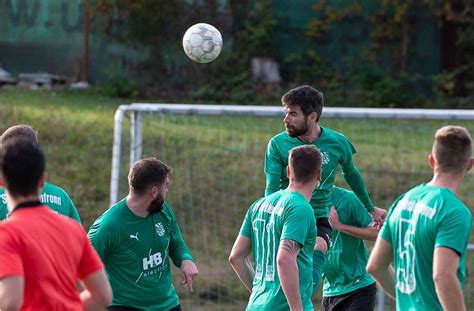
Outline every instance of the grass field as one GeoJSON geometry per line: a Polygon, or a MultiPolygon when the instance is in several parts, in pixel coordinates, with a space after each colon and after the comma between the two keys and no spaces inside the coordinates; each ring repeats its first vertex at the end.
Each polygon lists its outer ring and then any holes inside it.
{"type": "MultiPolygon", "coordinates": [[[[228,266],[227,258],[245,212],[249,204],[262,194],[264,189],[263,158],[268,139],[283,128],[281,118],[243,117],[161,116],[144,116],[144,156],[156,155],[174,168],[170,186],[169,200],[176,213],[186,240],[198,261],[201,274],[196,283],[196,293],[189,297],[178,285],[183,304],[188,309],[242,310],[248,296],[228,266]]],[[[76,204],[86,229],[108,206],[114,111],[117,106],[129,102],[99,95],[93,92],[55,92],[0,91],[0,131],[14,124],[23,123],[31,124],[40,131],[40,139],[47,156],[49,180],[65,189],[76,204]]],[[[400,194],[417,184],[430,179],[430,171],[426,162],[435,129],[449,121],[363,120],[326,119],[322,125],[345,133],[358,150],[355,160],[365,179],[375,204],[385,208],[400,194]]],[[[474,199],[469,195],[474,185],[474,179],[469,175],[460,192],[462,199],[471,207],[474,199]]],[[[127,156],[123,156],[121,194],[126,194],[127,156]]],[[[127,155],[128,133],[124,132],[122,152],[127,155]]],[[[474,134],[474,122],[455,122],[465,126],[474,134]]],[[[467,288],[466,297],[473,296],[472,289],[467,288]]],[[[345,185],[343,179],[338,177],[337,184],[345,185]]],[[[474,267],[474,262],[470,259],[468,267],[474,267]]]]}

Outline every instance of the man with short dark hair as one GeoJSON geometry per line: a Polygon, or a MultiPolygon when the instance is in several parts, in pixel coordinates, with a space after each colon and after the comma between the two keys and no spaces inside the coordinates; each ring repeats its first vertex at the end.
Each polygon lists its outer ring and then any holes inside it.
{"type": "Polygon", "coordinates": [[[230,263],[243,284],[251,294],[248,305],[246,310],[266,310],[270,311],[285,310],[313,310],[311,299],[313,288],[311,275],[313,250],[317,233],[316,225],[313,211],[309,203],[314,189],[321,179],[321,154],[316,147],[307,145],[294,148],[290,151],[287,170],[289,181],[288,187],[258,200],[250,206],[247,213],[229,258],[230,263]],[[253,267],[246,257],[253,255],[253,267]]]}
{"type": "Polygon", "coordinates": [[[80,224],[68,218],[53,212],[39,202],[39,194],[45,183],[45,158],[39,146],[32,139],[16,138],[2,144],[0,150],[1,185],[6,188],[6,195],[11,216],[7,220],[0,222],[0,310],[6,310],[86,310],[99,310],[109,304],[112,298],[112,293],[99,257],[90,244],[80,224]],[[82,280],[85,290],[79,295],[76,285],[77,280],[82,280]]]}
{"type": "Polygon", "coordinates": [[[330,198],[331,192],[339,166],[341,167],[343,176],[348,184],[370,213],[376,222],[382,222],[386,211],[375,207],[371,201],[361,174],[355,165],[351,156],[357,151],[345,136],[333,130],[319,125],[319,121],[323,110],[324,100],[321,92],[307,85],[303,85],[293,89],[284,94],[281,100],[285,110],[284,122],[286,131],[279,133],[269,141],[266,153],[264,170],[266,177],[266,183],[265,196],[287,187],[289,180],[286,174],[286,168],[288,164],[288,153],[293,147],[304,145],[315,145],[322,153],[322,179],[318,187],[314,189],[310,204],[313,208],[318,230],[313,261],[313,268],[314,290],[317,289],[322,271],[326,253],[330,243],[330,235],[331,229],[328,219],[328,213],[332,204],[330,198]]]}
{"type": "MultiPolygon", "coordinates": [[[[61,188],[49,182],[45,182],[45,185],[40,195],[40,202],[41,202],[60,214],[67,216],[74,219],[80,223],[80,217],[74,204],[68,194],[61,188]]],[[[0,143],[5,143],[13,139],[20,137],[36,142],[38,142],[38,133],[33,127],[24,124],[20,124],[8,128],[0,137],[0,143]]],[[[0,220],[5,219],[8,215],[7,202],[4,188],[0,188],[0,220]]]]}
{"type": "Polygon", "coordinates": [[[469,208],[460,201],[456,194],[466,175],[473,165],[471,137],[465,128],[458,126],[445,126],[436,132],[431,154],[428,158],[429,165],[433,170],[433,177],[430,182],[417,186],[401,196],[393,203],[369,259],[367,270],[396,302],[397,310],[466,310],[462,290],[466,276],[465,261],[472,223],[472,216],[469,208]]]}
{"type": "Polygon", "coordinates": [[[89,238],[103,261],[114,293],[113,304],[106,309],[111,310],[181,310],[178,296],[172,283],[169,256],[177,267],[181,268],[183,281],[187,286],[188,290],[192,293],[192,283],[198,272],[192,256],[183,238],[174,213],[165,200],[168,190],[169,176],[172,170],[166,164],[155,158],[148,158],[137,161],[131,168],[128,177],[129,189],[129,194],[122,200],[114,205],[96,220],[89,231],[89,238]]]}

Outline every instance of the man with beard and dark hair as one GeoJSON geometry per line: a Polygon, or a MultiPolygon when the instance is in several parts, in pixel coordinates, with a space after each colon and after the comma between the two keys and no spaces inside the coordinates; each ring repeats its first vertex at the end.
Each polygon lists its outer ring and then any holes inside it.
{"type": "Polygon", "coordinates": [[[168,191],[169,177],[172,169],[156,158],[147,158],[137,161],[131,168],[128,176],[129,188],[129,194],[122,200],[114,205],[96,220],[88,233],[90,241],[97,251],[103,262],[114,293],[112,305],[106,309],[111,310],[181,310],[179,300],[175,289],[172,283],[170,267],[168,256],[172,259],[173,263],[182,270],[182,280],[187,286],[188,290],[192,293],[192,283],[198,272],[192,256],[183,238],[174,213],[165,200],[168,191]]]}
{"type": "Polygon", "coordinates": [[[288,154],[292,148],[303,145],[315,145],[322,153],[322,174],[321,183],[314,190],[310,203],[313,209],[316,220],[318,236],[316,240],[315,250],[313,258],[313,290],[317,289],[322,271],[326,253],[330,245],[330,237],[331,227],[328,220],[328,213],[331,206],[331,192],[339,166],[341,167],[344,178],[376,222],[381,223],[386,214],[384,210],[376,208],[371,201],[362,177],[354,163],[352,156],[356,151],[352,144],[344,135],[325,127],[320,127],[319,122],[323,108],[323,93],[307,85],[303,85],[289,91],[283,95],[281,100],[285,110],[284,123],[286,130],[276,135],[269,141],[266,153],[264,169],[266,180],[265,196],[287,187],[289,183],[286,169],[288,165],[288,154]]]}

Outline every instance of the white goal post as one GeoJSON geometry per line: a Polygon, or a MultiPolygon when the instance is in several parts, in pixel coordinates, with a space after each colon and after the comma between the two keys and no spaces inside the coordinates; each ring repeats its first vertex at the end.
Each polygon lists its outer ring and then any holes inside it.
{"type": "MultiPolygon", "coordinates": [[[[142,157],[142,113],[180,114],[185,115],[239,115],[269,117],[282,116],[285,114],[282,106],[259,106],[225,105],[206,105],[172,104],[162,103],[158,104],[150,103],[132,103],[132,104],[119,106],[115,113],[114,136],[112,155],[112,162],[110,188],[110,205],[116,204],[118,197],[122,138],[123,119],[126,114],[130,114],[130,165],[142,157]]],[[[324,110],[324,118],[369,119],[418,119],[441,120],[474,120],[474,110],[424,109],[406,109],[384,108],[336,108],[326,107],[324,110]]]]}

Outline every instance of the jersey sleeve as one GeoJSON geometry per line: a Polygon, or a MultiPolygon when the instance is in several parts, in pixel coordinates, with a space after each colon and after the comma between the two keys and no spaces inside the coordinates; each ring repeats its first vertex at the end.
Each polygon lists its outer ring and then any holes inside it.
{"type": "Polygon", "coordinates": [[[343,136],[344,138],[341,143],[343,150],[343,157],[340,164],[342,170],[342,174],[344,178],[353,191],[365,206],[366,210],[370,212],[374,210],[374,205],[371,200],[368,193],[365,183],[362,176],[360,172],[354,164],[352,155],[357,152],[355,148],[347,138],[343,136]]]}
{"type": "Polygon", "coordinates": [[[103,263],[97,253],[92,246],[87,238],[84,235],[84,244],[82,256],[79,264],[78,273],[78,279],[84,279],[89,275],[98,271],[104,269],[103,263]]]}
{"type": "Polygon", "coordinates": [[[352,217],[353,220],[355,225],[362,228],[367,227],[371,224],[373,220],[362,203],[359,199],[354,193],[350,192],[348,196],[347,203],[350,204],[350,209],[352,217]]]}
{"type": "Polygon", "coordinates": [[[391,222],[391,218],[394,210],[399,201],[403,198],[402,194],[391,206],[388,211],[386,218],[382,227],[379,232],[378,236],[389,242],[393,245],[392,236],[392,229],[390,224],[391,222]]]}
{"type": "Polygon", "coordinates": [[[16,242],[14,237],[11,233],[4,229],[0,227],[0,278],[16,275],[23,276],[24,274],[23,262],[21,256],[21,251],[19,243],[16,242]]]}
{"type": "Polygon", "coordinates": [[[312,209],[305,206],[298,205],[287,209],[287,210],[284,216],[282,232],[280,240],[289,239],[297,242],[303,246],[310,229],[312,225],[315,225],[314,215],[312,209]]]}
{"type": "Polygon", "coordinates": [[[99,256],[102,261],[106,261],[107,255],[113,251],[115,243],[115,236],[114,232],[111,227],[103,223],[103,215],[98,218],[90,228],[88,235],[90,242],[99,256]]]}
{"type": "Polygon", "coordinates": [[[284,167],[283,161],[281,158],[278,148],[277,144],[274,139],[271,139],[268,144],[265,157],[264,170],[265,174],[272,174],[280,176],[282,171],[284,167]]]}
{"type": "Polygon", "coordinates": [[[472,221],[472,216],[467,208],[458,208],[453,210],[443,218],[439,225],[434,247],[446,247],[455,251],[459,254],[464,253],[468,244],[472,221]]]}
{"type": "Polygon", "coordinates": [[[169,255],[176,267],[181,267],[182,260],[190,260],[196,262],[192,255],[187,245],[184,240],[175,215],[171,208],[166,208],[171,216],[170,224],[169,229],[170,227],[170,248],[169,255]]]}
{"type": "Polygon", "coordinates": [[[81,220],[76,207],[68,194],[63,189],[62,192],[64,200],[64,203],[68,211],[68,215],[65,215],[75,220],[79,223],[81,224],[81,220]]]}
{"type": "Polygon", "coordinates": [[[252,204],[248,210],[245,217],[241,227],[240,230],[240,235],[244,236],[250,239],[251,239],[252,235],[252,223],[251,216],[254,204],[252,204]]]}

